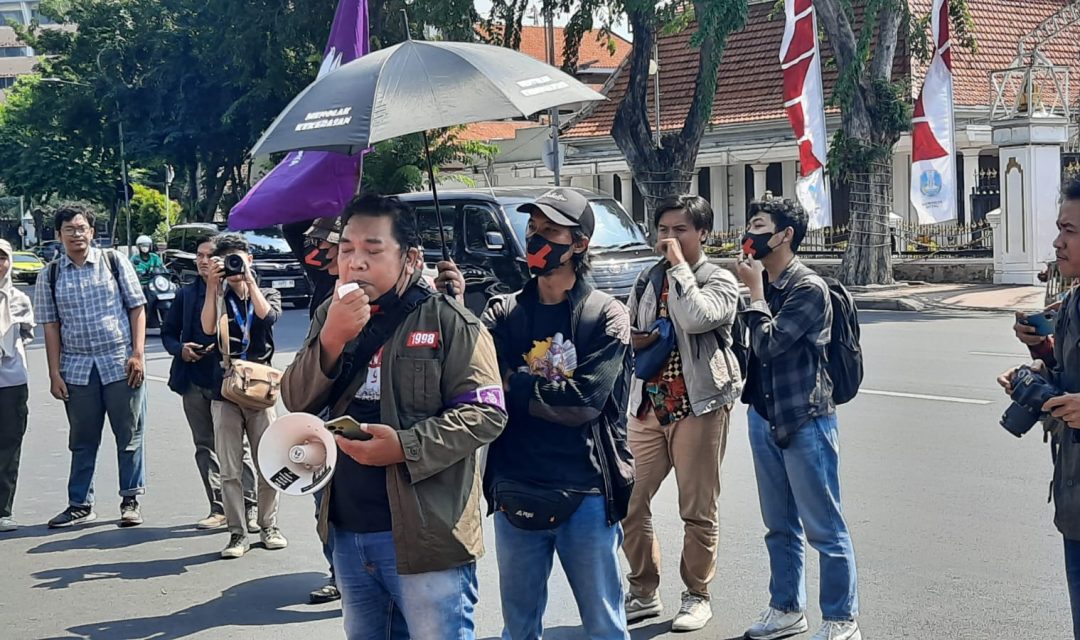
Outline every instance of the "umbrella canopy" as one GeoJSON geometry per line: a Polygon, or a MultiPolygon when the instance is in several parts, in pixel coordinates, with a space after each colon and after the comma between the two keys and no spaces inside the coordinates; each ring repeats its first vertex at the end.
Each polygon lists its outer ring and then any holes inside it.
{"type": "Polygon", "coordinates": [[[299,150],[318,150],[354,154],[380,141],[412,133],[479,121],[525,116],[557,106],[601,100],[606,98],[563,72],[519,52],[505,48],[482,44],[410,40],[361,57],[316,80],[291,102],[254,146],[253,155],[299,150]]]}

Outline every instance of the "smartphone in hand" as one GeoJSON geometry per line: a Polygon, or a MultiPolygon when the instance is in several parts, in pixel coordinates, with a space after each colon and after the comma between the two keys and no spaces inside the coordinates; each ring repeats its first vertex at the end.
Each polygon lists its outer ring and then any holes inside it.
{"type": "Polygon", "coordinates": [[[362,429],[361,424],[349,416],[343,416],[324,423],[325,428],[335,435],[339,435],[350,440],[365,441],[372,439],[374,437],[362,429]]]}
{"type": "Polygon", "coordinates": [[[1035,328],[1037,335],[1044,336],[1049,336],[1054,334],[1054,326],[1056,321],[1057,311],[1052,310],[1048,311],[1042,311],[1025,316],[1024,323],[1035,328]]]}

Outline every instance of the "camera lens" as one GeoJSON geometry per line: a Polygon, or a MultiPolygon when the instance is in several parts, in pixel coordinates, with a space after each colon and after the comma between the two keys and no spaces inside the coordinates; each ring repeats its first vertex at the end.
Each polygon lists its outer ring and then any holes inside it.
{"type": "Polygon", "coordinates": [[[227,275],[239,275],[244,273],[246,267],[246,263],[242,256],[236,254],[232,254],[225,257],[224,267],[227,275]]]}

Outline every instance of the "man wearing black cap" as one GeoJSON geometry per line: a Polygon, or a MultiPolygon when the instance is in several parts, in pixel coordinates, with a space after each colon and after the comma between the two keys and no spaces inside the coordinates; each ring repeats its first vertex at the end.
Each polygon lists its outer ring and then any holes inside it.
{"type": "Polygon", "coordinates": [[[496,548],[501,579],[504,639],[529,640],[541,637],[549,574],[556,551],[573,590],[586,635],[594,639],[626,639],[627,635],[618,552],[623,537],[621,527],[634,477],[626,440],[626,408],[631,367],[628,312],[622,303],[592,288],[584,278],[589,266],[588,245],[596,224],[587,199],[574,189],[556,188],[518,210],[530,216],[527,235],[527,264],[534,278],[518,293],[493,298],[482,318],[494,337],[507,396],[508,423],[502,435],[491,445],[484,482],[485,495],[495,516],[496,548]]]}

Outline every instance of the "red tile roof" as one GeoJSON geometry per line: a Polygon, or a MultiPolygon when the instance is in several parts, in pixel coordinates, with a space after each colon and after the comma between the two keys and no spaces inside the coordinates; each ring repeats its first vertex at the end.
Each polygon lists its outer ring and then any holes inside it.
{"type": "Polygon", "coordinates": [[[514,139],[519,129],[531,128],[541,126],[538,122],[526,121],[487,121],[485,122],[477,122],[466,125],[465,129],[458,134],[458,139],[462,141],[478,141],[485,142],[514,139]]]}
{"type": "MultiPolygon", "coordinates": [[[[599,31],[591,30],[583,35],[579,48],[578,64],[579,71],[612,70],[616,69],[631,50],[631,43],[616,34],[610,35],[616,51],[612,54],[608,48],[608,40],[602,39],[599,31]]],[[[519,51],[541,61],[547,62],[547,55],[545,31],[544,26],[533,26],[523,25],[519,51]]],[[[555,66],[562,66],[565,31],[564,27],[555,27],[555,66]]]]}
{"type": "MultiPolygon", "coordinates": [[[[954,88],[954,104],[958,106],[988,106],[991,101],[991,87],[989,75],[992,70],[1010,67],[1017,50],[1017,41],[1042,21],[1067,4],[1070,0],[968,0],[975,27],[974,33],[978,51],[972,52],[956,47],[953,54],[954,88]]],[[[1071,84],[1080,76],[1077,42],[1080,37],[1080,24],[1069,27],[1044,47],[1042,51],[1052,63],[1071,67],[1071,84]]],[[[912,9],[919,14],[927,13],[931,5],[930,0],[912,0],[912,9]]],[[[922,69],[914,72],[921,83],[922,69]]]]}
{"type": "MultiPolygon", "coordinates": [[[[718,72],[718,80],[711,125],[745,123],[782,118],[782,76],[778,58],[784,27],[784,16],[768,17],[773,8],[772,2],[750,5],[746,27],[729,37],[718,72]]],[[[976,54],[956,47],[953,58],[955,104],[959,106],[987,106],[990,101],[989,71],[1009,66],[1015,53],[1018,39],[1070,0],[968,0],[974,20],[978,50],[976,54]]],[[[690,110],[698,59],[698,50],[690,46],[692,29],[659,39],[661,69],[661,130],[673,130],[681,127],[690,110]]],[[[616,109],[626,90],[629,71],[628,59],[614,79],[606,101],[579,116],[564,134],[568,139],[609,136],[616,109]]],[[[1071,66],[1074,79],[1080,77],[1080,66],[1075,45],[1080,35],[1080,26],[1072,26],[1044,49],[1053,63],[1071,66]]],[[[909,74],[909,54],[901,33],[893,79],[909,74]]],[[[826,97],[831,95],[837,72],[828,66],[822,71],[826,97]]],[[[910,0],[915,15],[926,15],[931,5],[931,0],[910,0]]],[[[828,42],[822,42],[822,57],[827,61],[832,55],[828,42]]],[[[647,102],[653,114],[653,93],[651,82],[647,102]]],[[[921,82],[922,70],[915,68],[915,78],[921,82]]]]}

